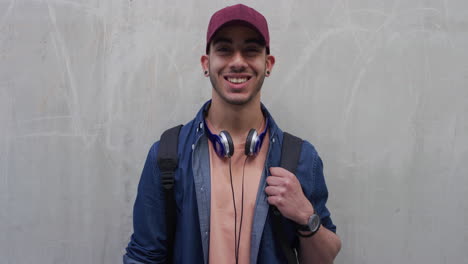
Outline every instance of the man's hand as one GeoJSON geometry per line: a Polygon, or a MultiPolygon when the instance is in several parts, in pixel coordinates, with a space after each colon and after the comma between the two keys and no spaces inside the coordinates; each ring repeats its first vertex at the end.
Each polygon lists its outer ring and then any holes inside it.
{"type": "Polygon", "coordinates": [[[266,180],[268,185],[265,189],[265,191],[268,196],[268,201],[270,205],[276,206],[283,216],[301,225],[306,225],[310,216],[314,213],[314,209],[312,205],[305,196],[298,180],[294,174],[283,168],[279,167],[273,167],[269,169],[272,176],[268,176],[266,180]]]}

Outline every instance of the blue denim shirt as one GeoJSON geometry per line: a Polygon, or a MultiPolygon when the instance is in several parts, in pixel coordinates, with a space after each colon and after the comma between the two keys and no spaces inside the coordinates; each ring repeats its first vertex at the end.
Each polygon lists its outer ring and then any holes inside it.
{"type": "MultiPolygon", "coordinates": [[[[179,166],[175,174],[175,195],[177,220],[174,249],[174,263],[208,263],[208,257],[210,230],[210,171],[208,145],[207,137],[204,132],[203,123],[203,111],[210,102],[206,102],[194,119],[188,123],[181,129],[178,148],[179,160],[179,166]]],[[[145,263],[166,263],[166,233],[164,193],[156,160],[159,142],[156,142],[150,149],[139,183],[137,196],[134,207],[133,218],[134,232],[129,243],[124,256],[124,263],[128,264],[145,263]]],[[[265,192],[266,180],[270,167],[277,167],[280,163],[283,133],[278,127],[264,106],[262,104],[262,109],[269,121],[269,138],[264,139],[270,141],[265,167],[261,178],[255,207],[251,238],[251,248],[250,263],[286,263],[286,259],[279,244],[275,242],[269,211],[269,206],[265,192]]],[[[314,147],[309,142],[304,141],[298,165],[296,169],[296,176],[301,184],[304,193],[321,217],[322,225],[331,231],[336,232],[336,227],[333,223],[326,205],[328,193],[323,174],[323,164],[314,147]]],[[[292,247],[298,247],[299,240],[295,234],[295,223],[287,219],[283,219],[283,226],[286,231],[288,242],[292,247]]]]}

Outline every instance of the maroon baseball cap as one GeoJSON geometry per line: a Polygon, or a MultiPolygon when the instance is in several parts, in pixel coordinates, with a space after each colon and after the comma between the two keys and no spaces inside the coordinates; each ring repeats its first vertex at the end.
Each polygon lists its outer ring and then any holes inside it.
{"type": "Polygon", "coordinates": [[[263,38],[265,42],[267,54],[270,53],[268,24],[264,16],[253,8],[246,6],[242,4],[236,4],[238,5],[229,6],[222,9],[213,14],[211,18],[209,23],[207,32],[206,53],[208,54],[210,42],[218,30],[225,25],[238,22],[246,25],[252,28],[258,32],[263,38]]]}

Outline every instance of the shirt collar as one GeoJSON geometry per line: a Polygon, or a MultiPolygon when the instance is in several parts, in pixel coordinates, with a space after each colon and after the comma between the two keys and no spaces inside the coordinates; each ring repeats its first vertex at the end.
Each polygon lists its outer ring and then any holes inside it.
{"type": "MultiPolygon", "coordinates": [[[[195,120],[197,127],[197,134],[200,133],[204,133],[203,121],[205,112],[207,111],[211,103],[211,99],[204,103],[204,104],[200,109],[197,114],[195,118],[195,120]]],[[[269,133],[270,139],[271,139],[276,136],[276,134],[278,131],[278,127],[276,123],[267,109],[264,105],[265,104],[261,103],[261,109],[263,113],[268,120],[269,128],[269,133]]]]}

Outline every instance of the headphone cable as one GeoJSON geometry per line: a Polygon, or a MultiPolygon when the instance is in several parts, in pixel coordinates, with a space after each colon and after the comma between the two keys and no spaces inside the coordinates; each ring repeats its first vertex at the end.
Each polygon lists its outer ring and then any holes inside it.
{"type": "Polygon", "coordinates": [[[234,211],[234,223],[235,221],[234,229],[235,233],[234,231],[235,236],[234,238],[235,254],[236,264],[238,263],[238,257],[237,238],[237,211],[236,206],[234,189],[233,185],[233,181],[231,165],[231,159],[229,156],[229,167],[230,179],[232,195],[234,211]]]}
{"type": "Polygon", "coordinates": [[[244,199],[244,182],[245,168],[248,157],[247,155],[244,161],[242,177],[242,186],[241,205],[241,215],[240,220],[239,233],[237,245],[238,254],[239,256],[240,246],[240,241],[242,228],[243,220],[244,199]]]}
{"type": "Polygon", "coordinates": [[[244,198],[244,189],[245,169],[246,163],[248,159],[249,156],[246,156],[243,167],[242,178],[242,184],[241,205],[241,212],[239,228],[239,233],[237,233],[237,211],[236,206],[234,189],[233,182],[232,173],[231,158],[229,158],[229,170],[230,174],[231,188],[233,200],[234,213],[235,227],[234,229],[235,233],[234,241],[235,247],[235,256],[236,264],[237,264],[239,259],[240,243],[241,235],[243,220],[244,198]]]}

